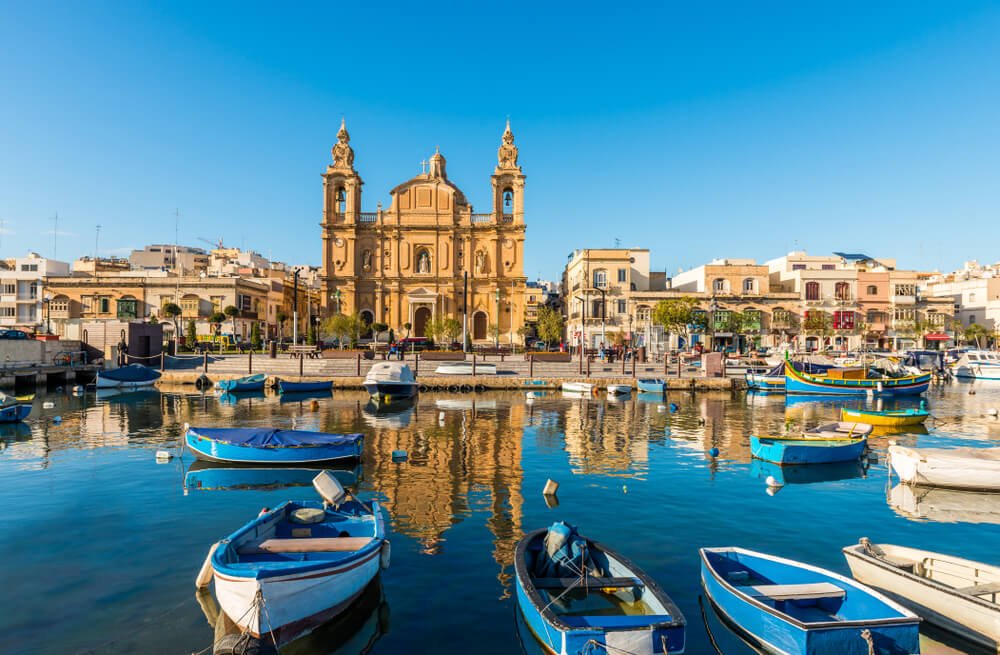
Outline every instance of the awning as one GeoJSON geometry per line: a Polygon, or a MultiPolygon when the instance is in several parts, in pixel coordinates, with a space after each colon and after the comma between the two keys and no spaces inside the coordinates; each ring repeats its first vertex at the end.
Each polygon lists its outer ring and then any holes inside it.
{"type": "Polygon", "coordinates": [[[947,341],[953,339],[949,334],[943,333],[937,332],[939,333],[929,333],[924,336],[924,339],[928,341],[947,341]]]}

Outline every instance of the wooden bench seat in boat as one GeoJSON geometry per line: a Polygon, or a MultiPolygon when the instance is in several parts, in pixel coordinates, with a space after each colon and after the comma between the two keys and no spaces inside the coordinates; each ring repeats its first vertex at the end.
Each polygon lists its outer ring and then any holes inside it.
{"type": "Polygon", "coordinates": [[[957,592],[974,596],[1000,594],[1000,582],[990,582],[982,584],[969,586],[955,589],[957,592]]]}
{"type": "Polygon", "coordinates": [[[311,538],[276,538],[268,539],[256,544],[249,544],[242,546],[237,549],[238,554],[291,553],[326,552],[347,552],[359,550],[365,546],[371,541],[371,537],[337,537],[311,538]]]}
{"type": "Polygon", "coordinates": [[[818,583],[741,586],[736,588],[741,592],[756,598],[766,598],[777,601],[834,598],[843,598],[846,594],[845,590],[829,582],[820,582],[818,583]]]}
{"type": "Polygon", "coordinates": [[[533,578],[532,582],[537,589],[564,589],[574,587],[601,588],[621,588],[643,586],[642,582],[637,578],[629,577],[588,577],[584,579],[577,577],[570,578],[533,578]]]}

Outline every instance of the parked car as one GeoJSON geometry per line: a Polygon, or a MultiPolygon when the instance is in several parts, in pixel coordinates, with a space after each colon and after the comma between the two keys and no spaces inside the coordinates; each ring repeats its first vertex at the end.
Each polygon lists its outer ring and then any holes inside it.
{"type": "Polygon", "coordinates": [[[0,339],[23,340],[31,338],[27,333],[21,330],[13,329],[8,329],[0,331],[0,339]]]}

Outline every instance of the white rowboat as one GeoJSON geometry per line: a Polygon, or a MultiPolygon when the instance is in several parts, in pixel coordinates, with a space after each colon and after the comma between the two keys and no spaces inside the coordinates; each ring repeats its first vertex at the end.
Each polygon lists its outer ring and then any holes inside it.
{"type": "Polygon", "coordinates": [[[595,387],[592,383],[578,382],[563,382],[561,387],[563,391],[570,392],[584,393],[589,394],[594,392],[595,387]]]}
{"type": "Polygon", "coordinates": [[[621,384],[607,384],[607,390],[608,394],[615,395],[627,395],[631,393],[632,389],[631,385],[621,384]]]}
{"type": "Polygon", "coordinates": [[[980,448],[964,447],[949,449],[911,448],[891,444],[888,450],[889,464],[903,483],[910,484],[985,491],[1000,491],[1000,448],[980,448]]]}
{"type": "MultiPolygon", "coordinates": [[[[453,363],[441,364],[435,370],[435,375],[465,375],[469,376],[473,375],[473,366],[472,362],[455,362],[453,363]]],[[[475,366],[475,375],[496,375],[497,369],[495,364],[486,364],[477,362],[475,366]]]]}
{"type": "Polygon", "coordinates": [[[947,555],[906,547],[887,544],[872,544],[864,537],[859,544],[846,547],[843,551],[854,578],[860,582],[885,592],[911,608],[928,621],[975,643],[995,650],[1000,642],[1000,568],[947,555]]]}

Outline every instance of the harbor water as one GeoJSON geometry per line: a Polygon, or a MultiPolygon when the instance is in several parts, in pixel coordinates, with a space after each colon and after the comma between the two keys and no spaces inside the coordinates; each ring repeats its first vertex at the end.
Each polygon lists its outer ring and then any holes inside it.
{"type": "MultiPolygon", "coordinates": [[[[1000,382],[934,386],[924,397],[934,417],[917,433],[873,436],[871,454],[859,465],[785,469],[750,461],[748,435],[778,435],[839,418],[839,406],[873,406],[867,399],[816,400],[734,393],[673,393],[667,398],[636,393],[621,400],[550,392],[529,400],[524,393],[423,394],[410,406],[378,409],[360,392],[340,392],[320,398],[281,398],[268,392],[235,397],[196,393],[190,387],[125,393],[40,394],[26,423],[0,426],[0,546],[5,603],[0,616],[0,654],[113,653],[188,654],[210,647],[217,608],[210,594],[195,595],[194,579],[210,545],[267,508],[289,499],[312,498],[311,471],[228,470],[200,465],[179,447],[183,426],[268,426],[366,434],[363,460],[336,473],[364,499],[378,499],[387,513],[393,563],[350,616],[281,652],[320,654],[458,652],[503,654],[539,651],[518,625],[513,585],[515,544],[525,532],[563,520],[630,557],[660,583],[688,618],[688,654],[752,652],[700,600],[698,547],[738,545],[811,563],[850,575],[840,549],[864,536],[1000,565],[1000,495],[901,488],[889,477],[884,455],[890,439],[917,446],[1000,445],[1000,421],[988,411],[1000,407],[1000,382]],[[549,478],[560,483],[556,501],[540,493],[549,478]],[[171,451],[174,459],[158,464],[157,450],[171,451]],[[785,485],[776,490],[764,482],[769,476],[785,485]]],[[[931,631],[923,652],[968,652],[969,648],[931,631]]],[[[915,398],[892,406],[914,407],[915,398]]]]}

